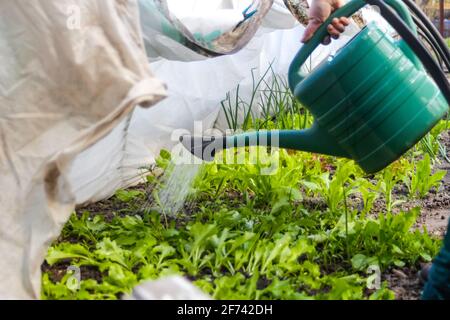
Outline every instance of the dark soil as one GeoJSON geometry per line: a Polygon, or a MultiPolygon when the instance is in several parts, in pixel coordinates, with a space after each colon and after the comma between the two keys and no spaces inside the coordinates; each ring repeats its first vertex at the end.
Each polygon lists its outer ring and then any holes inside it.
{"type": "MultiPolygon", "coordinates": [[[[56,283],[61,281],[68,272],[68,269],[71,265],[71,261],[61,262],[56,264],[52,266],[48,265],[45,261],[41,266],[41,271],[44,273],[48,273],[50,280],[56,283]]],[[[94,266],[80,266],[80,273],[81,279],[85,280],[90,279],[96,280],[98,283],[102,283],[104,275],[106,274],[102,274],[98,268],[94,266]]]]}
{"type": "Polygon", "coordinates": [[[404,268],[400,269],[393,269],[388,272],[382,276],[382,281],[388,281],[390,289],[394,291],[397,300],[416,300],[420,299],[421,292],[423,285],[421,284],[417,275],[419,270],[412,268],[404,268]]]}
{"type": "MultiPolygon", "coordinates": [[[[133,200],[129,202],[125,202],[119,201],[113,197],[108,199],[98,202],[91,204],[81,205],[76,208],[76,214],[80,216],[85,212],[89,212],[92,216],[99,215],[103,216],[107,222],[111,222],[113,218],[117,216],[122,217],[126,216],[131,210],[138,214],[143,208],[143,203],[147,202],[150,206],[152,199],[139,199],[133,200]]],[[[128,190],[132,190],[141,191],[145,194],[150,195],[152,191],[143,185],[139,185],[128,189],[128,190]]]]}
{"type": "MultiPolygon", "coordinates": [[[[431,192],[425,199],[409,202],[401,206],[402,209],[409,209],[415,207],[421,207],[421,214],[418,220],[416,227],[421,229],[425,226],[429,233],[432,235],[443,238],[447,229],[450,217],[450,163],[444,159],[440,159],[441,163],[435,169],[448,170],[447,174],[443,180],[441,187],[438,191],[431,192]]],[[[420,282],[417,274],[420,269],[402,268],[391,270],[382,277],[388,281],[390,289],[394,291],[398,300],[415,300],[420,299],[421,291],[423,286],[420,282]]],[[[443,132],[439,141],[446,147],[447,153],[447,157],[450,158],[450,136],[448,132],[443,132]]],[[[384,205],[383,200],[378,200],[379,209],[384,205]]]]}

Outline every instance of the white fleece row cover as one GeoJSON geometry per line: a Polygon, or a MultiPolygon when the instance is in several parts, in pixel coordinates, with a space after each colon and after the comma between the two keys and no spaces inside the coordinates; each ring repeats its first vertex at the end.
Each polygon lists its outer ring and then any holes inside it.
{"type": "MultiPolygon", "coordinates": [[[[40,295],[41,266],[49,245],[58,235],[77,204],[98,201],[111,196],[118,189],[140,182],[140,168],[152,163],[161,148],[170,148],[175,142],[171,132],[181,127],[192,131],[195,121],[202,121],[205,129],[214,125],[220,112],[220,101],[240,83],[243,97],[251,92],[251,69],[258,75],[264,72],[272,61],[276,73],[286,75],[288,66],[299,47],[303,27],[298,24],[281,0],[32,0],[0,1],[0,256],[0,299],[38,299],[40,295]]],[[[344,41],[340,41],[322,50],[322,56],[344,41]]]]}

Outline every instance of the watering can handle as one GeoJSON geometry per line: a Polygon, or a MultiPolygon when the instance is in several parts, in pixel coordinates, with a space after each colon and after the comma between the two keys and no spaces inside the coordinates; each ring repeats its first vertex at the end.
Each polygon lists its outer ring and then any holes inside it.
{"type": "MultiPolygon", "coordinates": [[[[328,35],[327,26],[331,23],[332,19],[339,17],[349,17],[370,2],[370,0],[352,0],[344,6],[336,10],[319,28],[311,39],[305,44],[302,47],[294,59],[289,71],[289,84],[293,93],[295,88],[307,75],[301,71],[301,68],[308,58],[321,43],[324,38],[328,35]]],[[[384,0],[384,2],[394,9],[415,35],[417,35],[417,30],[408,9],[404,3],[398,0],[384,0]]],[[[414,54],[412,57],[410,52],[404,52],[418,68],[422,68],[421,62],[414,54]]],[[[407,44],[402,42],[400,46],[403,49],[407,44]]]]}

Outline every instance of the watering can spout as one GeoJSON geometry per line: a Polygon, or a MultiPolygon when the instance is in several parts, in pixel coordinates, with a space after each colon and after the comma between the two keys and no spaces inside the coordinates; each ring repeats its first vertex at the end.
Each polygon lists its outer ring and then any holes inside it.
{"type": "Polygon", "coordinates": [[[184,136],[179,139],[184,147],[192,153],[196,157],[206,161],[210,161],[214,160],[215,154],[220,150],[237,147],[260,146],[266,146],[284,148],[341,157],[349,157],[348,153],[342,149],[332,136],[320,129],[317,125],[313,125],[310,129],[304,130],[281,130],[248,132],[231,136],[217,137],[200,137],[184,136]]]}
{"type": "Polygon", "coordinates": [[[349,154],[339,145],[335,138],[322,129],[315,123],[311,128],[304,130],[287,130],[275,131],[278,135],[279,143],[278,147],[286,149],[290,149],[315,153],[339,157],[343,157],[350,158],[349,154]]]}

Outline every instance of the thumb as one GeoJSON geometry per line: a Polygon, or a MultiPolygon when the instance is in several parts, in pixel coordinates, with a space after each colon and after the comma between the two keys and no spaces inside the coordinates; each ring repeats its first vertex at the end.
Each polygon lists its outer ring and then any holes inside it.
{"type": "Polygon", "coordinates": [[[305,43],[309,41],[320,26],[321,24],[321,22],[316,19],[311,19],[308,24],[305,30],[303,37],[301,41],[303,43],[305,43]]]}

